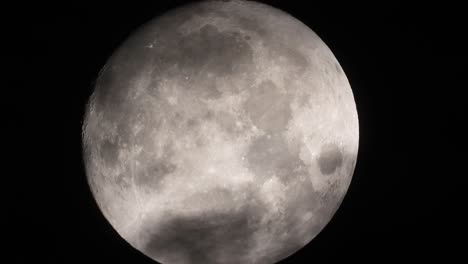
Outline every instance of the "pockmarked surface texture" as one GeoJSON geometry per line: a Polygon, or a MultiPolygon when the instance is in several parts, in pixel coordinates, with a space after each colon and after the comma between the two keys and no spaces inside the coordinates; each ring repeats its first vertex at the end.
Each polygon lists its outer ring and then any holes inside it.
{"type": "Polygon", "coordinates": [[[331,51],[310,28],[286,13],[263,4],[244,1],[205,1],[175,9],[149,22],[128,38],[108,61],[100,74],[87,107],[83,128],[83,148],[88,182],[95,199],[107,220],[126,241],[149,257],[162,263],[275,263],[294,253],[311,241],[327,224],[341,203],[350,183],[357,158],[359,132],[356,108],[351,88],[345,74],[331,51]]]}

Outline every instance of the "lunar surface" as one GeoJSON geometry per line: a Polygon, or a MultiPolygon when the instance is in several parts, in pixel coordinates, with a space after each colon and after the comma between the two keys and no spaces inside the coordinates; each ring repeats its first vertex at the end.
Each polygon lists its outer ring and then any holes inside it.
{"type": "Polygon", "coordinates": [[[351,87],[338,61],[323,41],[303,23],[284,12],[260,3],[241,1],[205,1],[181,7],[156,18],[143,26],[127,39],[113,55],[102,70],[87,106],[83,127],[84,158],[89,186],[102,213],[119,234],[135,248],[159,263],[275,263],[293,254],[312,240],[330,220],[342,201],[349,186],[357,159],[359,133],[357,112],[351,87]]]}

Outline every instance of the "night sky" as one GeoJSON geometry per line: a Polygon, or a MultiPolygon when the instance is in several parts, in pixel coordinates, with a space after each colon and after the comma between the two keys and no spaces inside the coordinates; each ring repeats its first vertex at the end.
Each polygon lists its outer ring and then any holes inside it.
{"type": "MultiPolygon", "coordinates": [[[[459,258],[466,249],[465,219],[467,186],[465,182],[467,104],[465,95],[467,86],[466,46],[463,42],[466,32],[461,6],[452,6],[446,1],[438,5],[425,3],[411,6],[395,1],[386,3],[362,4],[309,1],[278,1],[262,1],[290,13],[313,29],[330,48],[341,64],[350,82],[356,101],[360,125],[360,146],[357,165],[350,188],[340,208],[326,228],[307,246],[281,263],[333,263],[344,260],[353,262],[365,260],[379,263],[383,260],[431,260],[439,258],[447,264],[459,258]]],[[[7,133],[3,177],[4,203],[7,207],[4,243],[9,263],[154,263],[150,259],[128,245],[107,222],[98,209],[87,186],[81,154],[81,129],[84,106],[99,71],[116,48],[138,27],[152,18],[187,1],[153,1],[122,4],[91,4],[66,2],[60,5],[27,4],[4,8],[6,15],[3,25],[7,48],[3,50],[8,67],[3,88],[4,124],[7,133]]]]}

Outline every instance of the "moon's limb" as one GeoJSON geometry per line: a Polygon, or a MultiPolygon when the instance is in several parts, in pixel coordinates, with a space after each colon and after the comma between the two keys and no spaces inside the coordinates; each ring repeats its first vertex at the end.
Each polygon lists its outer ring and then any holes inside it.
{"type": "Polygon", "coordinates": [[[272,263],[283,259],[301,248],[317,235],[328,222],[343,199],[353,174],[358,148],[358,121],[353,95],[346,76],[328,47],[305,25],[283,12],[265,5],[246,1],[206,1],[174,10],[150,22],[133,35],[117,50],[102,71],[88,105],[83,130],[84,155],[89,185],[102,212],[119,234],[135,247],[153,259],[165,263],[272,263]]]}

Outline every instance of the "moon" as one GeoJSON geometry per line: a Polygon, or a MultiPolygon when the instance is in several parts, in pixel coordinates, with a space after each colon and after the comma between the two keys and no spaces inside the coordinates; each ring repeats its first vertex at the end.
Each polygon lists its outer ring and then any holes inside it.
{"type": "Polygon", "coordinates": [[[275,263],[293,254],[310,242],[328,223],[340,205],[350,184],[357,159],[359,136],[358,118],[353,94],[348,80],[339,63],[327,45],[306,25],[285,12],[261,3],[235,0],[231,1],[203,1],[180,7],[154,19],[137,30],[114,52],[100,73],[86,108],[82,133],[85,168],[90,189],[102,213],[119,235],[131,245],[153,260],[164,263],[275,263]]]}

